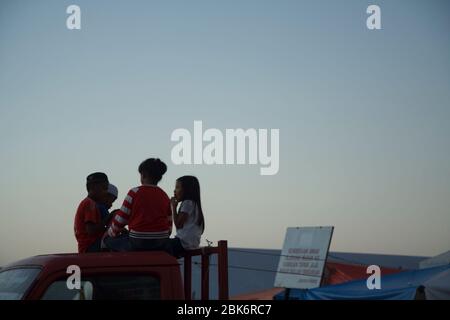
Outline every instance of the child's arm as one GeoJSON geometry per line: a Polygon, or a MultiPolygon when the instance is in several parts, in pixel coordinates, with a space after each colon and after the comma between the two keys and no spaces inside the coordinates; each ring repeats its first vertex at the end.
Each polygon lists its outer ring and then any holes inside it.
{"type": "Polygon", "coordinates": [[[100,214],[99,209],[95,203],[91,202],[86,205],[83,210],[84,215],[83,216],[84,223],[86,231],[89,235],[94,235],[105,231],[105,225],[102,220],[100,214]]]}
{"type": "Polygon", "coordinates": [[[124,211],[120,210],[121,211],[117,212],[110,225],[107,231],[108,236],[113,237],[115,237],[121,233],[124,229],[128,222],[127,214],[124,211]]]}
{"type": "Polygon", "coordinates": [[[178,214],[174,214],[174,223],[177,229],[182,229],[188,217],[188,214],[184,212],[179,212],[178,214]]]}
{"type": "Polygon", "coordinates": [[[106,229],[105,225],[101,223],[96,223],[89,221],[85,223],[86,231],[89,235],[92,235],[96,234],[100,232],[104,232],[106,229]]]}
{"type": "Polygon", "coordinates": [[[105,217],[102,222],[106,227],[106,229],[109,227],[111,223],[113,218],[114,218],[116,213],[119,212],[119,209],[116,209],[114,210],[105,217]]]}
{"type": "Polygon", "coordinates": [[[171,235],[173,230],[173,220],[172,211],[171,206],[172,208],[171,204],[170,204],[167,209],[167,215],[168,223],[170,227],[169,235],[171,235]]]}
{"type": "Polygon", "coordinates": [[[122,207],[116,211],[115,215],[107,231],[107,235],[111,237],[115,237],[121,233],[124,229],[127,224],[128,224],[131,213],[132,204],[134,192],[131,189],[123,202],[122,207]]]}
{"type": "Polygon", "coordinates": [[[184,212],[178,212],[177,214],[177,208],[178,202],[174,196],[172,199],[171,197],[171,204],[173,217],[173,221],[177,229],[179,229],[183,228],[184,224],[186,221],[188,217],[188,213],[184,212]]]}

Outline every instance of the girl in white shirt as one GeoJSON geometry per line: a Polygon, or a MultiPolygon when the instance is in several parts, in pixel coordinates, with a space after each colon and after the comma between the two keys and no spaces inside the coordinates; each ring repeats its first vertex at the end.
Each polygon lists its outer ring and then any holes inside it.
{"type": "Polygon", "coordinates": [[[175,238],[170,240],[171,254],[176,257],[182,256],[186,250],[198,249],[200,243],[200,239],[205,227],[203,212],[201,207],[200,190],[200,185],[198,179],[194,176],[184,176],[177,179],[174,192],[174,196],[171,200],[171,204],[173,219],[176,229],[176,234],[175,238]],[[177,211],[178,204],[180,204],[179,208],[177,211]]]}

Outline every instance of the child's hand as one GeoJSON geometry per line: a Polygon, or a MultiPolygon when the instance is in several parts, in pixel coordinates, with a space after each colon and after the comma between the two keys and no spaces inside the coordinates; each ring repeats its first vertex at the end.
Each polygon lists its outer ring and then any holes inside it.
{"type": "Polygon", "coordinates": [[[176,208],[178,204],[178,200],[174,197],[173,196],[170,200],[172,208],[176,209],[176,208]]]}
{"type": "Polygon", "coordinates": [[[109,214],[102,220],[102,224],[105,226],[109,226],[111,222],[112,218],[113,220],[114,215],[115,214],[111,213],[109,214]]]}

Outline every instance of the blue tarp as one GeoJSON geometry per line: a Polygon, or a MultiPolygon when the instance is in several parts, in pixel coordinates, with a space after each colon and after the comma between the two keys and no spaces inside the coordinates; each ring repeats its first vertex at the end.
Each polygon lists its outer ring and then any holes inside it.
{"type": "MultiPolygon", "coordinates": [[[[417,288],[440,273],[450,269],[450,265],[418,270],[412,270],[384,276],[381,277],[381,289],[368,290],[367,285],[367,279],[352,281],[340,284],[306,290],[298,289],[290,289],[289,299],[294,300],[414,300],[417,288]]],[[[274,300],[285,300],[285,293],[284,291],[274,296],[274,300]]]]}

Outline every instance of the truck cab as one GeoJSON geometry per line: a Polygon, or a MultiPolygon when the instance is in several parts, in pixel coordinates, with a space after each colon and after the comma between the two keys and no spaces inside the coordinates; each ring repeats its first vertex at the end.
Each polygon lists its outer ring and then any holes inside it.
{"type": "Polygon", "coordinates": [[[0,273],[0,299],[51,300],[117,300],[126,299],[135,300],[184,299],[184,294],[180,266],[176,259],[164,252],[129,252],[125,253],[102,253],[41,255],[18,261],[3,268],[0,273]],[[78,288],[70,285],[75,276],[78,269],[80,284],[78,288]]]}

